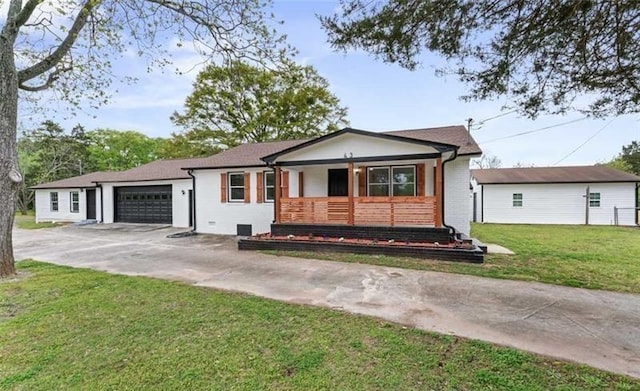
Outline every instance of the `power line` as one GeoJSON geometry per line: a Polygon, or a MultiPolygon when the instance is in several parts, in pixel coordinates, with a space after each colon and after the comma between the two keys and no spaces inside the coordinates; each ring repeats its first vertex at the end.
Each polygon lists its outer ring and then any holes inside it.
{"type": "Polygon", "coordinates": [[[481,126],[486,122],[511,114],[517,112],[517,110],[515,109],[507,112],[496,115],[482,120],[478,122],[476,126],[481,126]]]}
{"type": "Polygon", "coordinates": [[[523,132],[507,136],[501,137],[480,142],[480,144],[485,144],[493,142],[512,138],[530,134],[550,129],[570,124],[578,122],[586,119],[589,117],[583,117],[578,119],[577,119],[557,124],[523,132]]]}
{"type": "Polygon", "coordinates": [[[557,165],[572,155],[597,136],[600,133],[608,127],[616,118],[613,118],[606,124],[592,135],[590,137],[564,157],[552,165],[557,165]]]}

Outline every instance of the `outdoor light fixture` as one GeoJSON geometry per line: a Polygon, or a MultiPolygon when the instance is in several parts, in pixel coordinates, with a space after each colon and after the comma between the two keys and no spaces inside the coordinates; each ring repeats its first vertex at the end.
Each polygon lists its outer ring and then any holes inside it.
{"type": "Polygon", "coordinates": [[[186,194],[185,190],[181,190],[182,195],[185,195],[186,194]]]}

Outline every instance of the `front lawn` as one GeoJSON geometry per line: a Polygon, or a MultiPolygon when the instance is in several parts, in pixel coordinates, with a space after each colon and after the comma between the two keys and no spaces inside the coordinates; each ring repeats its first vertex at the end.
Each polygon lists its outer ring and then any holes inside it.
{"type": "Polygon", "coordinates": [[[35,223],[35,217],[32,210],[26,215],[24,215],[19,212],[15,214],[14,221],[15,226],[21,229],[34,229],[49,228],[61,226],[61,223],[51,222],[47,222],[35,223]]]}
{"type": "Polygon", "coordinates": [[[0,281],[0,389],[248,389],[364,389],[447,389],[562,390],[639,389],[640,381],[578,365],[561,362],[485,343],[419,331],[367,317],[355,316],[333,310],[280,303],[274,301],[147,278],[122,276],[27,261],[18,264],[22,276],[16,280],[0,281]]]}
{"type": "Polygon", "coordinates": [[[485,263],[480,265],[382,256],[343,254],[280,252],[279,254],[346,262],[354,262],[388,266],[466,274],[489,277],[541,282],[568,286],[636,293],[640,293],[640,229],[636,228],[604,226],[505,225],[496,224],[472,224],[472,235],[483,242],[503,245],[517,254],[512,256],[498,255],[489,255],[485,257],[485,263]]]}

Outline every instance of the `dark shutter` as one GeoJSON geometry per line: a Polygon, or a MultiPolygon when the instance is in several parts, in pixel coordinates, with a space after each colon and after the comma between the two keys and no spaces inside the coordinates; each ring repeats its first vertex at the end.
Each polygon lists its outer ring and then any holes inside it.
{"type": "Polygon", "coordinates": [[[220,176],[220,202],[222,203],[226,203],[227,201],[227,174],[225,173],[221,173],[220,176]]]}

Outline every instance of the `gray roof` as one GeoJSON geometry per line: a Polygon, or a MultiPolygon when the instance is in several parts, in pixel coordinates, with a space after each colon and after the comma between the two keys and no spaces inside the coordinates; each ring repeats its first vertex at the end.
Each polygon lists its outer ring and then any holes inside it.
{"type": "Polygon", "coordinates": [[[290,140],[288,141],[278,141],[261,143],[247,144],[243,144],[212,156],[194,161],[189,165],[182,166],[184,168],[222,168],[247,167],[266,166],[266,164],[261,158],[308,141],[309,140],[290,140]]]}
{"type": "MultiPolygon", "coordinates": [[[[183,168],[223,168],[263,166],[267,165],[260,159],[266,156],[274,154],[306,142],[311,139],[282,141],[248,144],[241,145],[212,156],[194,161],[192,165],[183,168]]],[[[464,125],[453,126],[405,130],[387,131],[382,133],[390,135],[438,143],[460,146],[459,155],[480,155],[482,151],[475,141],[468,133],[464,125]]]]}
{"type": "Polygon", "coordinates": [[[597,165],[593,166],[540,167],[524,168],[475,169],[470,172],[479,184],[515,184],[538,183],[590,183],[623,182],[640,182],[640,177],[629,173],[608,167],[604,165],[597,165]]]}
{"type": "Polygon", "coordinates": [[[150,181],[180,179],[190,179],[190,177],[183,167],[193,164],[200,159],[196,158],[194,159],[183,159],[159,160],[124,171],[96,172],[80,176],[73,177],[61,180],[41,184],[31,187],[35,189],[60,188],[84,188],[95,187],[97,183],[120,182],[150,181]]]}
{"type": "Polygon", "coordinates": [[[91,188],[96,186],[95,182],[100,180],[107,175],[112,174],[111,172],[96,172],[87,174],[55,181],[41,184],[31,187],[33,189],[43,189],[66,188],[91,188]]]}
{"type": "Polygon", "coordinates": [[[193,158],[189,159],[181,159],[159,160],[155,161],[124,171],[107,173],[100,178],[99,182],[122,182],[145,181],[180,179],[190,179],[188,173],[182,168],[195,164],[204,158],[193,158]]]}
{"type": "Polygon", "coordinates": [[[460,147],[458,151],[459,155],[480,155],[482,151],[476,142],[463,125],[458,125],[454,126],[439,127],[429,128],[391,131],[383,132],[392,135],[416,139],[426,141],[430,141],[448,144],[456,145],[460,147]]]}

